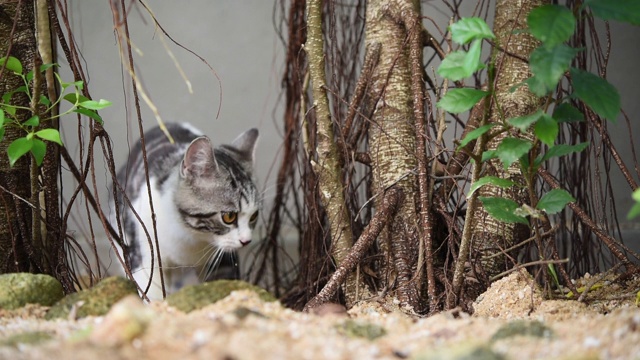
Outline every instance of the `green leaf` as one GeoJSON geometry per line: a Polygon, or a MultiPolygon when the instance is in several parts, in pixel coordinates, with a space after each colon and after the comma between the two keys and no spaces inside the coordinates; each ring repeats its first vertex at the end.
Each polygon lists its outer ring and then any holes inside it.
{"type": "Polygon", "coordinates": [[[553,146],[557,137],[559,132],[559,128],[558,124],[552,117],[547,114],[543,114],[538,121],[535,126],[534,130],[534,134],[544,143],[549,146],[553,146]]]}
{"type": "Polygon", "coordinates": [[[46,153],[46,144],[42,141],[34,137],[33,141],[33,145],[31,149],[31,152],[34,157],[35,160],[37,165],[40,166],[42,163],[46,153]]]}
{"type": "Polygon", "coordinates": [[[591,8],[594,15],[604,20],[614,20],[629,23],[635,25],[640,25],[640,2],[637,0],[585,0],[584,3],[591,8]]]}
{"type": "Polygon", "coordinates": [[[78,106],[88,109],[93,110],[98,110],[103,109],[112,105],[110,101],[102,99],[98,100],[100,101],[88,100],[79,102],[78,106]]]}
{"type": "Polygon", "coordinates": [[[497,151],[495,150],[487,150],[482,153],[481,162],[484,162],[491,159],[499,157],[497,155],[497,151]]]}
{"type": "Polygon", "coordinates": [[[486,66],[480,61],[481,51],[481,40],[475,40],[471,45],[467,54],[464,60],[463,68],[466,72],[470,72],[469,76],[470,76],[477,71],[484,68],[486,66]]]}
{"type": "Polygon", "coordinates": [[[553,279],[557,289],[561,289],[559,279],[557,273],[553,264],[549,263],[547,265],[549,272],[551,275],[553,279]]]}
{"type": "Polygon", "coordinates": [[[530,91],[534,94],[539,97],[544,97],[549,91],[546,86],[544,82],[538,77],[534,75],[534,76],[530,77],[522,82],[527,85],[530,91]]]}
{"type": "Polygon", "coordinates": [[[640,215],[640,188],[638,189],[637,189],[632,193],[632,197],[635,202],[635,203],[627,215],[627,219],[630,220],[640,215]]]}
{"type": "Polygon", "coordinates": [[[589,72],[573,68],[571,70],[572,83],[574,90],[574,94],[595,112],[600,116],[611,121],[615,121],[619,112],[621,107],[620,96],[616,88],[604,79],[589,72]]]}
{"type": "Polygon", "coordinates": [[[478,101],[490,93],[489,92],[475,89],[465,88],[461,89],[450,89],[443,98],[437,103],[437,107],[444,109],[446,111],[453,113],[460,113],[471,109],[478,101]]]}
{"type": "Polygon", "coordinates": [[[38,115],[35,115],[33,116],[24,122],[22,124],[26,126],[33,126],[35,127],[39,125],[40,124],[40,120],[38,115]]]}
{"type": "Polygon", "coordinates": [[[584,117],[582,113],[577,109],[568,103],[563,103],[555,107],[552,117],[560,123],[565,122],[576,122],[583,121],[584,117]]]}
{"type": "Polygon", "coordinates": [[[490,123],[492,124],[487,124],[477,128],[471,131],[461,140],[459,145],[458,148],[459,149],[465,146],[472,141],[477,139],[485,133],[496,125],[495,123],[490,123]]]}
{"type": "Polygon", "coordinates": [[[58,65],[54,63],[50,63],[48,64],[44,64],[40,66],[40,72],[43,72],[47,70],[52,67],[57,66],[59,66],[58,65]]]}
{"type": "Polygon", "coordinates": [[[86,109],[82,108],[77,108],[72,111],[89,117],[93,119],[97,122],[103,125],[103,121],[100,115],[93,110],[86,109]]]}
{"type": "Polygon", "coordinates": [[[574,202],[575,200],[567,191],[560,189],[553,189],[544,195],[539,201],[536,207],[537,209],[542,210],[549,214],[555,214],[563,210],[566,205],[571,202],[574,202]]]}
{"type": "Polygon", "coordinates": [[[483,68],[485,66],[480,62],[481,44],[479,40],[477,40],[470,46],[469,53],[461,50],[453,52],[446,56],[438,68],[437,73],[441,76],[450,80],[457,81],[471,76],[475,72],[483,68]]]}
{"type": "Polygon", "coordinates": [[[70,94],[66,94],[63,98],[64,99],[71,103],[75,105],[80,103],[83,102],[90,101],[90,99],[78,93],[68,93],[70,94]]]}
{"type": "Polygon", "coordinates": [[[566,155],[577,152],[583,151],[589,144],[589,142],[585,142],[574,145],[558,144],[553,146],[549,148],[542,158],[540,162],[545,161],[553,157],[558,157],[566,155]]]}
{"type": "Polygon", "coordinates": [[[544,43],[545,46],[554,46],[569,40],[575,30],[576,20],[571,10],[563,6],[555,5],[543,5],[532,10],[527,19],[528,26],[533,36],[544,43]]]}
{"type": "Polygon", "coordinates": [[[520,206],[514,201],[509,199],[497,197],[479,197],[480,201],[482,202],[485,209],[491,216],[500,221],[508,223],[521,223],[526,225],[530,225],[528,221],[525,217],[515,214],[516,209],[520,206]]]}
{"type": "Polygon", "coordinates": [[[5,93],[2,95],[2,99],[3,103],[8,104],[11,102],[11,99],[14,93],[15,93],[14,91],[10,91],[10,92],[5,93]]]}
{"type": "Polygon", "coordinates": [[[0,127],[0,142],[3,141],[5,132],[5,128],[4,127],[0,127]]]}
{"type": "Polygon", "coordinates": [[[19,75],[22,75],[23,69],[21,62],[16,58],[12,56],[7,57],[9,58],[5,57],[0,58],[0,67],[2,67],[6,64],[6,69],[7,69],[19,75]]]}
{"type": "Polygon", "coordinates": [[[509,124],[517,128],[522,132],[527,132],[530,126],[537,121],[543,114],[543,110],[539,110],[531,114],[514,118],[507,120],[509,124]]]}
{"type": "Polygon", "coordinates": [[[469,18],[463,18],[459,21],[451,25],[450,29],[453,41],[460,44],[465,44],[473,40],[492,39],[496,37],[483,19],[476,17],[471,17],[469,18]]]}
{"type": "Polygon", "coordinates": [[[479,179],[473,183],[467,195],[467,198],[470,198],[473,193],[478,189],[483,186],[488,184],[503,188],[506,188],[517,184],[512,181],[508,179],[506,179],[493,176],[484,176],[479,179]]]}
{"type": "Polygon", "coordinates": [[[528,153],[532,146],[532,144],[529,140],[508,137],[503,139],[496,149],[496,153],[497,157],[501,160],[503,164],[505,169],[506,169],[513,163],[519,159],[519,158],[528,153]]]}
{"type": "Polygon", "coordinates": [[[55,129],[49,128],[47,129],[43,129],[36,132],[35,135],[40,138],[46,140],[57,143],[58,144],[62,146],[63,146],[63,144],[60,137],[59,131],[55,129]]]}
{"type": "Polygon", "coordinates": [[[545,86],[547,92],[555,90],[558,83],[564,74],[570,67],[571,61],[580,50],[574,49],[562,43],[552,47],[542,46],[535,49],[531,54],[529,60],[529,65],[532,72],[545,86]]]}
{"type": "Polygon", "coordinates": [[[51,105],[51,101],[44,95],[40,95],[40,98],[39,103],[45,105],[45,106],[49,106],[51,105]]]}
{"type": "Polygon", "coordinates": [[[32,149],[33,143],[33,139],[27,139],[26,137],[22,137],[15,140],[11,143],[7,149],[7,153],[10,161],[10,166],[13,166],[16,162],[18,160],[24,155],[32,149]]]}
{"type": "Polygon", "coordinates": [[[3,110],[8,114],[14,117],[15,117],[17,109],[13,106],[3,106],[3,110]]]}
{"type": "Polygon", "coordinates": [[[3,128],[4,127],[5,119],[5,114],[3,110],[1,108],[0,110],[0,128],[3,128]]]}

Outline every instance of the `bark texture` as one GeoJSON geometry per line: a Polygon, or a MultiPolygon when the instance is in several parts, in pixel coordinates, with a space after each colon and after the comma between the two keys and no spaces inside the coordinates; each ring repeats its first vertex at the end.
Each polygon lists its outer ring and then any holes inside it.
{"type": "MultiPolygon", "coordinates": [[[[326,76],[325,72],[324,43],[322,28],[322,0],[310,0],[308,4],[308,12],[307,19],[308,29],[306,47],[308,54],[309,69],[312,87],[313,101],[317,122],[317,161],[314,165],[314,170],[318,176],[320,196],[328,218],[332,242],[332,255],[338,266],[342,264],[350,249],[353,244],[353,236],[349,214],[345,205],[341,172],[342,168],[338,151],[334,138],[333,123],[329,107],[329,103],[325,87],[326,76]]],[[[356,295],[360,287],[357,281],[357,276],[353,275],[348,276],[345,285],[345,294],[348,307],[352,306],[356,300],[356,295]]]]}
{"type": "MultiPolygon", "coordinates": [[[[11,168],[7,154],[7,148],[12,141],[25,135],[21,130],[7,126],[4,138],[0,143],[0,204],[0,273],[37,270],[33,269],[35,254],[31,241],[31,209],[26,201],[31,198],[30,169],[30,156],[24,156],[11,168]]],[[[13,56],[20,60],[25,68],[32,66],[36,53],[35,41],[34,8],[33,1],[6,2],[0,6],[0,40],[0,56],[13,56]]],[[[0,76],[0,93],[4,94],[14,90],[23,85],[21,79],[10,71],[5,69],[0,76]]],[[[15,94],[12,99],[13,104],[30,107],[29,98],[24,94],[15,94]]],[[[17,115],[21,121],[27,120],[32,114],[27,111],[18,111],[17,115]]]]}
{"type": "MultiPolygon", "coordinates": [[[[539,107],[541,101],[524,86],[520,86],[513,92],[512,88],[531,76],[528,63],[508,54],[514,54],[526,59],[539,44],[537,40],[523,30],[527,28],[526,19],[532,9],[550,2],[541,0],[525,0],[519,1],[501,0],[496,3],[494,31],[498,45],[507,52],[496,50],[496,63],[495,96],[492,104],[489,122],[501,122],[507,119],[532,113],[539,107]]],[[[484,273],[488,278],[501,272],[510,265],[506,260],[506,255],[489,257],[528,237],[528,228],[520,224],[507,224],[496,220],[488,215],[480,202],[468,219],[473,221],[472,237],[474,245],[473,250],[480,258],[484,273]]],[[[520,204],[530,202],[526,187],[503,189],[491,186],[484,186],[479,191],[479,196],[502,197],[512,199],[520,204]]],[[[525,184],[518,164],[514,163],[506,170],[498,160],[494,159],[489,164],[487,174],[509,179],[521,185],[525,184]]],[[[488,141],[486,150],[494,150],[505,136],[522,136],[515,133],[508,134],[503,133],[488,141]]]]}
{"type": "MultiPolygon", "coordinates": [[[[416,210],[416,178],[413,174],[417,168],[414,105],[412,94],[409,45],[407,41],[409,34],[405,25],[400,20],[404,19],[401,12],[410,9],[419,14],[419,5],[411,1],[404,0],[392,1],[374,0],[369,2],[367,8],[366,43],[367,47],[373,47],[376,43],[383,44],[378,65],[372,75],[369,97],[378,100],[375,104],[371,124],[369,128],[371,164],[374,194],[380,195],[389,187],[394,185],[401,189],[405,195],[405,200],[400,206],[391,227],[391,231],[382,234],[379,245],[382,253],[390,255],[382,261],[382,288],[396,282],[396,295],[403,305],[417,309],[419,301],[416,281],[412,281],[417,259],[418,221],[416,210]]],[[[381,206],[382,196],[377,197],[376,209],[381,206]]]]}

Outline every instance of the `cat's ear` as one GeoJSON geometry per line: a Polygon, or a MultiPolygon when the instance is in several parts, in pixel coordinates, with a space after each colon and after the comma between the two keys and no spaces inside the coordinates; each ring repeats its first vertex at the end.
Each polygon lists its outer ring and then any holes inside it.
{"type": "Polygon", "coordinates": [[[180,174],[183,178],[190,177],[211,177],[216,171],[218,166],[215,157],[212,144],[209,138],[205,136],[201,136],[192,141],[186,151],[180,167],[180,174]]]}
{"type": "Polygon", "coordinates": [[[231,144],[237,159],[245,168],[247,171],[251,171],[253,167],[256,146],[259,133],[256,128],[252,128],[239,135],[231,144]]]}

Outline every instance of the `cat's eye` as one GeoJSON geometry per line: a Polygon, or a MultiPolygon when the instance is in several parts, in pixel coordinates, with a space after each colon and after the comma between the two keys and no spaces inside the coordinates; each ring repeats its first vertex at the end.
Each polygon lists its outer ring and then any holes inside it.
{"type": "Polygon", "coordinates": [[[256,211],[250,218],[250,222],[252,223],[256,221],[258,217],[258,212],[256,211]]]}
{"type": "Polygon", "coordinates": [[[229,225],[235,223],[237,219],[237,213],[235,212],[223,212],[222,215],[222,220],[224,223],[229,225]]]}

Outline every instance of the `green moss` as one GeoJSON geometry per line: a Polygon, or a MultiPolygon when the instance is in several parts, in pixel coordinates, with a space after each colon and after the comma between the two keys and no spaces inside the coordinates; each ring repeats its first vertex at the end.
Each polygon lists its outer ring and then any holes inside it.
{"type": "Polygon", "coordinates": [[[64,296],[63,288],[59,281],[49,275],[24,273],[12,273],[8,274],[0,275],[0,308],[11,310],[22,307],[27,304],[39,304],[45,306],[50,306],[59,300],[64,296]]]}
{"type": "Polygon", "coordinates": [[[350,319],[340,324],[336,325],[337,330],[341,333],[350,337],[360,337],[365,338],[369,340],[374,340],[382,336],[386,335],[386,330],[382,327],[373,324],[358,322],[350,319]]]}
{"type": "Polygon", "coordinates": [[[553,331],[549,328],[539,321],[516,320],[506,324],[499,328],[493,336],[492,335],[491,341],[496,341],[507,338],[517,336],[546,337],[553,337],[553,331]]]}
{"type": "Polygon", "coordinates": [[[20,344],[24,344],[35,345],[40,344],[52,339],[52,337],[49,333],[41,331],[35,331],[33,332],[27,332],[16,334],[0,340],[0,346],[7,346],[16,347],[20,344]]]}
{"type": "Polygon", "coordinates": [[[424,351],[411,358],[417,360],[495,360],[501,360],[505,358],[503,356],[493,351],[489,346],[472,342],[467,343],[463,342],[435,350],[424,351]]]}
{"type": "Polygon", "coordinates": [[[72,310],[75,309],[75,316],[78,318],[89,316],[98,316],[106,314],[113,304],[128,295],[132,294],[137,295],[137,288],[133,281],[120,277],[110,277],[104,279],[93,287],[93,288],[69,295],[58,302],[49,310],[45,317],[48,320],[59,318],[67,318],[72,310]]]}
{"type": "Polygon", "coordinates": [[[166,302],[170,305],[184,312],[190,312],[194,310],[199,309],[216,302],[228,296],[232,291],[243,290],[250,290],[256,292],[261,300],[269,302],[277,300],[270,293],[263,289],[243,281],[235,280],[219,280],[196,285],[187,286],[172,294],[166,297],[166,302]]]}

